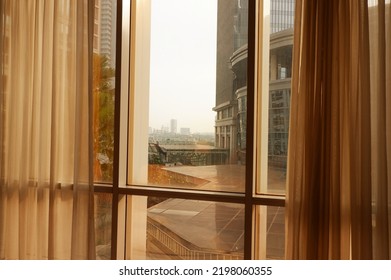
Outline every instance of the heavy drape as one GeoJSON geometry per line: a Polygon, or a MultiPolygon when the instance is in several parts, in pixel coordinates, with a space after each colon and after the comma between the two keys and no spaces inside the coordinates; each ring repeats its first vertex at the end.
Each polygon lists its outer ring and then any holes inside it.
{"type": "Polygon", "coordinates": [[[391,45],[390,1],[345,0],[296,0],[292,87],[286,211],[287,224],[286,245],[286,258],[294,259],[389,259],[391,255],[390,238],[391,210],[391,91],[390,77],[391,45]]]}
{"type": "Polygon", "coordinates": [[[0,84],[0,259],[95,259],[94,238],[92,173],[91,102],[90,94],[91,80],[93,13],[94,1],[80,0],[1,0],[0,5],[0,39],[1,57],[0,63],[2,77],[0,84]]]}

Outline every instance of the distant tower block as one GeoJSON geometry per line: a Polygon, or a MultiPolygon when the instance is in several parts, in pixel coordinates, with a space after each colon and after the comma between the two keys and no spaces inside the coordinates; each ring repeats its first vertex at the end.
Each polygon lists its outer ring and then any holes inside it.
{"type": "Polygon", "coordinates": [[[177,120],[175,119],[171,119],[170,124],[170,132],[176,134],[177,132],[177,120]]]}

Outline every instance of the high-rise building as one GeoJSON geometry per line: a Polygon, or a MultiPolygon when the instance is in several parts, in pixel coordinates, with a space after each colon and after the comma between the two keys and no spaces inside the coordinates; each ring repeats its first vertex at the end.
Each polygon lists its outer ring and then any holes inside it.
{"type": "Polygon", "coordinates": [[[101,55],[104,55],[110,58],[111,67],[115,67],[115,42],[116,42],[115,38],[116,34],[115,35],[116,25],[116,6],[117,0],[101,0],[101,30],[100,35],[101,33],[100,44],[100,51],[101,55]]]}
{"type": "Polygon", "coordinates": [[[271,0],[270,3],[270,32],[271,34],[292,28],[294,23],[294,16],[295,0],[271,0]]]}
{"type": "Polygon", "coordinates": [[[271,0],[270,40],[269,69],[269,118],[268,157],[269,166],[276,168],[286,168],[288,148],[289,116],[290,110],[291,81],[292,59],[293,37],[294,11],[295,0],[271,0]]]}
{"type": "Polygon", "coordinates": [[[100,42],[99,44],[100,38],[100,0],[95,0],[94,15],[94,25],[93,44],[93,50],[94,54],[99,54],[100,52],[100,42]]]}
{"type": "MultiPolygon", "coordinates": [[[[229,149],[229,163],[244,163],[246,154],[247,102],[247,55],[248,13],[248,0],[218,0],[217,62],[216,85],[216,103],[213,109],[216,113],[215,130],[215,147],[229,149]]],[[[270,79],[269,90],[269,163],[281,166],[286,162],[288,131],[289,127],[289,111],[290,89],[291,68],[293,37],[294,9],[294,0],[271,0],[270,23],[270,79]]]]}
{"type": "Polygon", "coordinates": [[[170,132],[174,134],[178,133],[177,132],[177,120],[175,119],[171,119],[170,122],[170,132]]]}
{"type": "Polygon", "coordinates": [[[244,39],[237,36],[238,40],[234,40],[234,29],[235,23],[241,22],[238,17],[234,17],[238,5],[237,1],[218,0],[217,30],[217,46],[216,69],[216,103],[213,109],[216,113],[215,130],[215,147],[222,148],[229,150],[229,162],[234,163],[237,159],[236,153],[237,143],[237,122],[236,118],[238,106],[234,88],[234,73],[231,68],[230,58],[236,49],[240,40],[244,39]]]}
{"type": "Polygon", "coordinates": [[[116,41],[116,33],[115,35],[116,27],[116,0],[95,0],[94,21],[94,40],[93,44],[94,48],[94,53],[107,57],[109,61],[111,67],[115,68],[115,53],[116,49],[115,45],[116,41]]]}
{"type": "Polygon", "coordinates": [[[247,89],[247,45],[248,23],[248,0],[229,1],[223,0],[218,0],[218,6],[217,29],[217,55],[216,78],[216,105],[213,109],[217,113],[215,124],[215,147],[227,149],[229,152],[229,163],[245,162],[246,128],[246,111],[247,89]]]}
{"type": "Polygon", "coordinates": [[[287,29],[271,34],[270,39],[270,71],[269,75],[270,79],[269,86],[269,120],[268,157],[269,166],[285,169],[288,149],[289,116],[290,110],[291,78],[292,59],[293,29],[287,29]]]}

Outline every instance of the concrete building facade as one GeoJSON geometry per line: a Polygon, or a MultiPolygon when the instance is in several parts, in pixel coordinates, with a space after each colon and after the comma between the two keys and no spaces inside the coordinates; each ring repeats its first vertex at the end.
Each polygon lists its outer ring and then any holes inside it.
{"type": "Polygon", "coordinates": [[[215,133],[215,142],[216,147],[229,150],[229,163],[236,163],[240,157],[238,147],[242,147],[243,139],[237,135],[244,135],[239,129],[239,123],[244,124],[243,113],[244,107],[240,105],[244,102],[243,97],[237,98],[238,90],[242,92],[246,85],[247,73],[246,69],[247,65],[247,52],[248,0],[232,1],[219,0],[218,5],[217,28],[217,51],[216,74],[216,106],[212,109],[216,112],[215,133]],[[238,102],[242,102],[239,106],[238,102]]]}
{"type": "MultiPolygon", "coordinates": [[[[248,0],[229,1],[219,0],[218,5],[217,61],[216,86],[216,106],[212,109],[216,112],[215,131],[215,147],[229,149],[229,163],[244,163],[246,159],[247,105],[247,56],[248,0]]],[[[293,37],[294,9],[294,0],[270,0],[270,34],[269,105],[269,164],[283,167],[286,160],[289,124],[289,109],[291,68],[293,37]]]]}

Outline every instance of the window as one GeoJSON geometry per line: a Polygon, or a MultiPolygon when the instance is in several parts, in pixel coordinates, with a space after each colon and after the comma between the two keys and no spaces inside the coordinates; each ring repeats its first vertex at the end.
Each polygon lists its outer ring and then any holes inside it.
{"type": "Polygon", "coordinates": [[[93,119],[94,131],[94,181],[100,183],[105,182],[112,183],[114,147],[114,107],[115,77],[116,61],[115,57],[116,43],[116,21],[117,17],[116,10],[116,0],[101,0],[95,2],[94,27],[93,80],[94,120],[93,119]]]}
{"type": "MultiPolygon", "coordinates": [[[[117,39],[116,31],[117,11],[117,0],[101,0],[95,2],[94,14],[93,63],[93,91],[94,112],[93,116],[94,138],[94,181],[98,190],[100,186],[110,186],[113,182],[114,142],[114,113],[116,74],[116,59],[115,55],[117,39]]],[[[95,195],[95,223],[96,249],[97,259],[109,259],[111,250],[112,202],[112,194],[107,192],[101,192],[97,191],[95,195]]]]}
{"type": "MultiPolygon", "coordinates": [[[[109,89],[117,92],[110,108],[115,112],[115,120],[111,120],[113,140],[111,157],[108,153],[98,156],[97,173],[107,161],[114,170],[113,177],[105,177],[108,185],[96,185],[97,230],[100,242],[98,252],[100,258],[151,259],[215,259],[284,258],[284,163],[286,159],[287,127],[289,112],[289,80],[290,74],[289,49],[276,58],[278,80],[287,84],[276,84],[269,73],[273,44],[269,29],[270,1],[165,0],[154,1],[111,1],[113,7],[117,6],[122,35],[116,38],[119,61],[115,65],[115,79],[109,78],[109,89]],[[256,11],[264,15],[260,20],[264,28],[256,35],[256,11]],[[283,157],[278,168],[274,169],[274,159],[278,156],[283,157]],[[270,108],[260,107],[260,102],[270,104],[270,108]],[[197,107],[204,100],[207,107],[197,107]],[[112,228],[107,227],[111,218],[112,228]],[[268,140],[260,135],[269,135],[268,140]]],[[[102,153],[98,145],[97,155],[102,153]]],[[[287,36],[291,39],[292,33],[287,32],[287,36]]]]}

